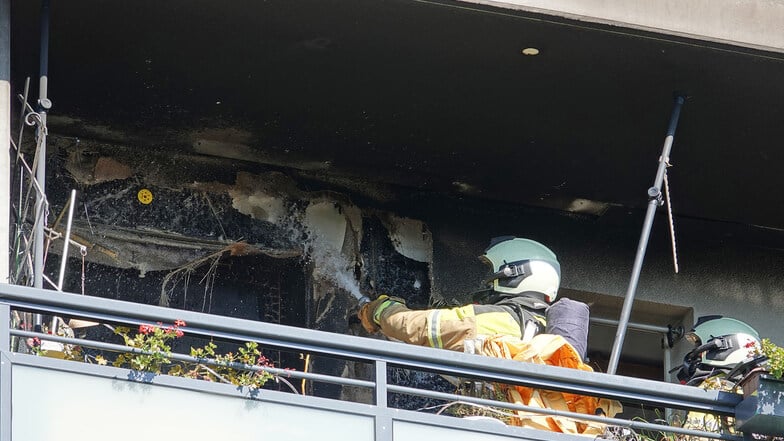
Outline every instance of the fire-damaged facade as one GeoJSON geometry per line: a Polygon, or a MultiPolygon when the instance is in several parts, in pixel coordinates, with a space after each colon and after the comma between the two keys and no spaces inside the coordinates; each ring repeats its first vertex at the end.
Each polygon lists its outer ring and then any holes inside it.
{"type": "MultiPolygon", "coordinates": [[[[621,376],[676,383],[674,373],[693,346],[682,337],[702,316],[721,315],[748,323],[763,337],[784,345],[784,199],[780,196],[784,130],[784,34],[774,17],[784,18],[782,2],[755,2],[757,9],[734,5],[738,30],[729,30],[728,17],[701,13],[712,7],[697,0],[685,2],[693,20],[674,20],[673,6],[624,12],[598,1],[594,15],[575,6],[523,1],[380,0],[220,2],[26,2],[1,0],[7,92],[4,135],[9,149],[1,191],[7,252],[2,282],[87,296],[324,332],[323,339],[360,336],[371,346],[384,337],[365,333],[356,317],[363,296],[394,295],[413,308],[466,304],[486,288],[491,269],[479,259],[492,238],[508,235],[533,239],[553,250],[562,268],[559,295],[588,303],[591,313],[587,363],[597,372],[615,371],[621,376]],[[616,340],[619,321],[626,339],[616,340]]],[[[346,378],[371,376],[366,363],[273,350],[266,354],[276,367],[346,378]]],[[[360,387],[302,380],[301,393],[370,403],[374,396],[360,387]]],[[[449,375],[418,374],[393,365],[390,383],[447,392],[455,387],[449,375]]],[[[430,407],[438,398],[389,393],[390,407],[414,410],[430,407]]],[[[202,334],[173,342],[175,352],[208,341],[202,334]]],[[[119,341],[107,328],[89,327],[94,338],[119,341]]]]}

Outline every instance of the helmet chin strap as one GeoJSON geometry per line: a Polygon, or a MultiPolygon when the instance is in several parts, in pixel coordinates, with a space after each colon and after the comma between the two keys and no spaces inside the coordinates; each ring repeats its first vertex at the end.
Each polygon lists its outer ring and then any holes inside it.
{"type": "Polygon", "coordinates": [[[529,261],[525,260],[506,264],[484,281],[487,284],[499,279],[521,277],[523,278],[532,274],[529,261]]]}
{"type": "MultiPolygon", "coordinates": [[[[683,364],[670,370],[670,374],[678,370],[678,379],[685,382],[689,381],[696,377],[701,358],[701,354],[709,350],[716,348],[720,348],[724,343],[723,338],[720,343],[715,337],[708,342],[697,347],[685,355],[683,364]]],[[[703,372],[704,375],[707,372],[703,372]]]]}
{"type": "Polygon", "coordinates": [[[505,299],[515,299],[525,304],[529,307],[535,309],[543,309],[548,307],[548,304],[545,299],[545,294],[533,291],[526,291],[518,294],[513,294],[494,292],[502,301],[505,299]]]}
{"type": "Polygon", "coordinates": [[[528,291],[516,294],[503,293],[490,289],[475,293],[472,300],[476,304],[495,304],[513,299],[533,309],[543,309],[549,306],[545,299],[545,294],[533,291],[528,291]]]}

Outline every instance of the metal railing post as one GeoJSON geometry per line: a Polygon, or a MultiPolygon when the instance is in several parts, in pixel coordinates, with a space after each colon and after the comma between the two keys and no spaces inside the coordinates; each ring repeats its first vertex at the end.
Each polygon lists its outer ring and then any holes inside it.
{"type": "Polygon", "coordinates": [[[392,441],[392,419],[389,412],[387,393],[388,395],[387,382],[387,361],[377,360],[374,365],[375,369],[375,396],[376,412],[374,424],[375,424],[375,441],[392,441]]]}
{"type": "Polygon", "coordinates": [[[0,352],[9,352],[11,348],[10,343],[10,307],[8,304],[4,304],[0,303],[0,352]]]}
{"type": "Polygon", "coordinates": [[[7,304],[0,303],[0,440],[11,440],[11,399],[12,395],[11,372],[11,365],[9,357],[10,351],[10,306],[7,304]]]}

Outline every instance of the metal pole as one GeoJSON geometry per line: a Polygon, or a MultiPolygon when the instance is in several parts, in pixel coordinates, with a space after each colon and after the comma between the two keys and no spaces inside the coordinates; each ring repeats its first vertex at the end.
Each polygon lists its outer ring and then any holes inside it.
{"type": "Polygon", "coordinates": [[[661,204],[661,188],[666,167],[669,161],[669,156],[682,107],[685,101],[684,96],[676,96],[675,102],[664,143],[653,187],[649,188],[648,193],[649,201],[630,281],[624,302],[608,367],[607,373],[612,375],[616,373],[617,367],[627,328],[633,302],[654,218],[657,207],[661,204]]]}
{"type": "Polygon", "coordinates": [[[10,188],[11,165],[10,156],[10,104],[11,100],[10,77],[10,0],[0,0],[0,283],[9,283],[9,239],[11,195],[10,188]]]}
{"type": "Polygon", "coordinates": [[[670,377],[671,375],[670,371],[672,367],[672,350],[667,344],[663,344],[664,357],[663,362],[663,381],[668,382],[670,381],[670,377]]]}
{"type": "MultiPolygon", "coordinates": [[[[35,231],[34,246],[34,287],[43,288],[44,254],[44,227],[46,220],[45,212],[46,208],[44,203],[46,199],[45,191],[46,155],[46,138],[47,134],[46,123],[46,111],[52,106],[48,98],[48,64],[49,32],[50,0],[42,0],[40,15],[40,54],[39,63],[40,69],[39,90],[38,111],[40,115],[40,123],[38,130],[39,144],[40,148],[36,172],[36,177],[40,190],[37,194],[37,207],[35,231]]],[[[40,328],[42,321],[41,314],[36,314],[34,319],[36,328],[40,328]]]]}

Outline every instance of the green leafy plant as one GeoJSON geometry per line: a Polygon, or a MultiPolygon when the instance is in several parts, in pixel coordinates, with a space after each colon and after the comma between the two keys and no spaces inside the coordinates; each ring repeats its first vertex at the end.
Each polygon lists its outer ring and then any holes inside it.
{"type": "MultiPolygon", "coordinates": [[[[172,326],[142,324],[134,334],[128,327],[116,327],[114,333],[123,337],[126,346],[136,349],[135,351],[118,355],[112,364],[116,367],[125,367],[134,370],[226,383],[257,389],[276,376],[262,368],[273,368],[273,364],[262,354],[256,342],[247,342],[236,351],[223,354],[216,352],[217,345],[211,341],[201,348],[191,348],[190,355],[198,361],[194,362],[171,362],[171,341],[184,335],[185,322],[177,319],[172,326]]],[[[106,364],[106,359],[95,357],[99,364],[106,364]]]]}
{"type": "Polygon", "coordinates": [[[246,342],[243,346],[239,347],[236,353],[218,354],[214,351],[217,347],[212,341],[201,348],[191,348],[191,356],[198,359],[209,359],[215,361],[211,364],[201,363],[190,364],[184,363],[179,365],[169,371],[169,375],[181,376],[209,381],[228,383],[253,389],[261,388],[268,381],[275,376],[266,370],[246,369],[250,367],[272,368],[273,364],[261,353],[256,342],[246,342]]]}
{"type": "Polygon", "coordinates": [[[160,374],[164,366],[170,363],[171,348],[168,342],[185,334],[179,328],[186,324],[178,319],[173,326],[164,326],[159,322],[157,326],[144,324],[140,325],[137,333],[133,337],[129,328],[125,327],[118,327],[114,329],[115,334],[119,335],[123,338],[126,345],[141,352],[124,353],[119,355],[112,364],[116,367],[128,367],[133,370],[150,372],[160,374]]]}
{"type": "Polygon", "coordinates": [[[767,370],[769,374],[775,378],[780,379],[784,376],[784,348],[777,346],[768,339],[762,339],[761,352],[768,358],[767,365],[767,370]]]}

